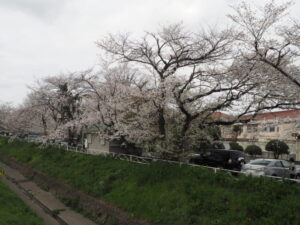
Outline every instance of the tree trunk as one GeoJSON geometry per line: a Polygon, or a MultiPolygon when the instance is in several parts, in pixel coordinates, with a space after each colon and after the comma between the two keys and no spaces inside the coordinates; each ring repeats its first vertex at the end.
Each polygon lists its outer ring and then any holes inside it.
{"type": "Polygon", "coordinates": [[[159,108],[158,111],[158,115],[159,131],[160,139],[163,140],[165,139],[166,132],[165,127],[164,109],[163,108],[159,108]]]}
{"type": "Polygon", "coordinates": [[[279,154],[277,154],[277,151],[272,152],[274,153],[274,158],[277,159],[279,158],[279,154]]]}
{"type": "Polygon", "coordinates": [[[75,142],[75,138],[76,132],[74,127],[69,127],[68,130],[68,143],[69,145],[78,144],[76,143],[75,142]]]}
{"type": "Polygon", "coordinates": [[[181,132],[181,139],[180,143],[179,148],[181,151],[181,153],[184,153],[185,149],[184,147],[185,145],[185,137],[188,130],[192,121],[193,121],[193,119],[190,115],[186,114],[186,118],[182,127],[181,132]]]}
{"type": "Polygon", "coordinates": [[[47,124],[46,119],[44,115],[42,115],[42,122],[44,133],[44,135],[47,135],[47,124]]]}

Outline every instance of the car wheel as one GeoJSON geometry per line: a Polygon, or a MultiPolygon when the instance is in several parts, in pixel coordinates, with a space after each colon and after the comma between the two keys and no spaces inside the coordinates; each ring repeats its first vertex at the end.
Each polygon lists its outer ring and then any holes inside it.
{"type": "Polygon", "coordinates": [[[241,160],[236,167],[238,171],[239,169],[239,172],[242,168],[244,164],[245,166],[246,162],[243,160],[241,160]]]}

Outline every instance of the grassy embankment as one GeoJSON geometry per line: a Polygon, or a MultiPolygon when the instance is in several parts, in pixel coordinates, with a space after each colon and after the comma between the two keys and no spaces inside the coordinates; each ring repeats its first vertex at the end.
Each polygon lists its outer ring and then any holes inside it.
{"type": "Polygon", "coordinates": [[[52,148],[38,149],[36,144],[30,143],[18,143],[8,144],[2,137],[0,147],[1,151],[50,175],[61,179],[72,186],[93,196],[105,199],[130,212],[132,216],[143,218],[157,225],[235,225],[300,225],[300,192],[299,185],[262,178],[243,177],[236,179],[224,173],[215,174],[207,169],[184,166],[171,165],[162,163],[154,163],[150,165],[141,165],[102,156],[94,156],[68,152],[52,148]]]}
{"type": "Polygon", "coordinates": [[[27,206],[25,204],[18,196],[14,193],[0,180],[0,225],[40,225],[44,224],[40,218],[35,215],[31,209],[27,206]]]}

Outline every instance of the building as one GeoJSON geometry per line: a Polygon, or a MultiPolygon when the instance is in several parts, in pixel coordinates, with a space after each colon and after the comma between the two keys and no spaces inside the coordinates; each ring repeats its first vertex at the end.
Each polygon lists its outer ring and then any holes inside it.
{"type": "Polygon", "coordinates": [[[84,140],[83,145],[87,152],[91,154],[95,154],[108,153],[109,151],[109,141],[104,138],[103,136],[99,135],[99,130],[98,126],[95,125],[88,128],[88,129],[84,131],[84,140]]]}
{"type": "Polygon", "coordinates": [[[87,153],[92,154],[98,154],[113,153],[126,154],[137,155],[141,155],[142,153],[142,149],[138,147],[137,147],[133,144],[126,143],[128,144],[126,144],[122,141],[118,139],[110,140],[99,133],[99,126],[95,125],[94,125],[90,127],[84,132],[83,145],[87,152],[87,153]]]}
{"type": "MultiPolygon", "coordinates": [[[[253,115],[249,115],[241,117],[240,122],[235,124],[231,126],[221,128],[222,138],[225,140],[238,141],[244,148],[251,144],[255,144],[259,146],[264,150],[266,145],[270,140],[277,139],[281,140],[287,143],[291,154],[295,155],[297,161],[300,161],[300,110],[286,110],[284,111],[272,112],[264,113],[260,113],[254,116],[253,115]]],[[[265,153],[264,156],[271,156],[265,153]]]]}
{"type": "Polygon", "coordinates": [[[86,137],[84,145],[88,153],[92,154],[96,154],[107,153],[109,152],[109,141],[106,140],[99,135],[95,133],[90,133],[86,135],[86,137]]]}

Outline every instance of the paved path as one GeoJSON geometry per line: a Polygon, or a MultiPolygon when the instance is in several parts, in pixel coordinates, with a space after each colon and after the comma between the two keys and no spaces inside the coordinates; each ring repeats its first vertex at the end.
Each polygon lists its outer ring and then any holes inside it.
{"type": "Polygon", "coordinates": [[[7,184],[22,200],[44,220],[45,225],[97,225],[95,223],[69,208],[62,203],[49,192],[47,192],[41,189],[34,183],[26,178],[16,170],[11,168],[4,164],[0,162],[0,167],[4,169],[5,173],[5,177],[2,178],[3,182],[7,184]],[[53,215],[53,211],[61,211],[58,213],[53,215]]]}

